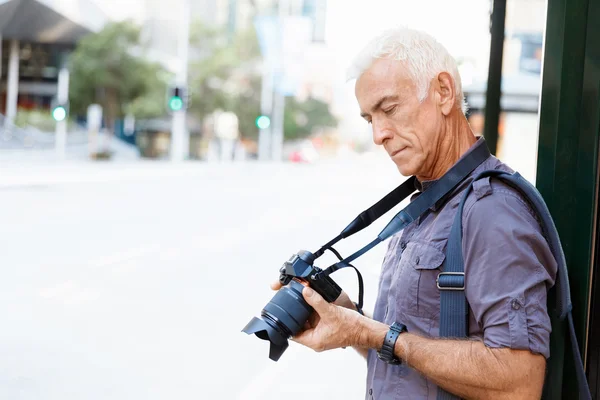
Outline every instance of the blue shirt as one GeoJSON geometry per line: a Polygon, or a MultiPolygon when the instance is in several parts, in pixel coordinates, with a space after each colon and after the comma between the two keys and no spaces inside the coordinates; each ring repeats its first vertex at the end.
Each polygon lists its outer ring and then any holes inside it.
{"type": "MultiPolygon", "coordinates": [[[[469,337],[481,341],[488,347],[522,349],[549,357],[549,340],[551,325],[546,304],[547,292],[554,284],[557,266],[534,213],[519,193],[497,180],[486,178],[476,182],[465,204],[463,214],[463,253],[465,264],[465,292],[469,305],[469,337]]],[[[410,332],[426,337],[439,337],[440,295],[436,285],[436,279],[444,260],[447,241],[461,195],[473,177],[485,170],[494,169],[513,172],[510,168],[491,155],[456,189],[410,225],[390,239],[383,263],[373,318],[390,325],[395,321],[404,323],[410,332]]],[[[368,356],[366,400],[417,399],[437,399],[437,386],[406,364],[390,365],[379,360],[375,350],[370,349],[368,356]]],[[[434,181],[419,183],[418,190],[426,190],[434,181]]],[[[480,139],[469,151],[486,144],[480,139]]]]}

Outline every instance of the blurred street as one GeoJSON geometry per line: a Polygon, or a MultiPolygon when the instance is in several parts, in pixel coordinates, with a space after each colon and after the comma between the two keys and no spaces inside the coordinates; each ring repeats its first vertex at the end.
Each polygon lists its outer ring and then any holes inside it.
{"type": "MultiPolygon", "coordinates": [[[[24,167],[5,165],[0,179],[3,256],[0,286],[0,315],[4,316],[0,338],[0,399],[302,399],[361,399],[363,394],[366,365],[351,348],[318,354],[293,343],[277,364],[268,359],[268,343],[240,331],[273,295],[268,284],[277,278],[280,264],[302,247],[313,251],[340,231],[351,219],[402,181],[392,164],[383,157],[374,155],[313,165],[243,163],[229,164],[184,163],[73,163],[24,167]]],[[[367,309],[372,309],[384,244],[355,263],[364,272],[367,309]]],[[[393,214],[336,247],[344,256],[376,236],[393,214]]],[[[356,300],[357,282],[354,272],[341,270],[333,276],[356,300]]],[[[328,266],[334,259],[327,253],[319,265],[328,266]]]]}

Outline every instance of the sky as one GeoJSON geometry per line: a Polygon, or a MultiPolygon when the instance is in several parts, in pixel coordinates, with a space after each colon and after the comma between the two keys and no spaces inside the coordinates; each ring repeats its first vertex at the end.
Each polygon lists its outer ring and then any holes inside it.
{"type": "Polygon", "coordinates": [[[420,0],[329,0],[327,36],[330,46],[338,51],[344,58],[349,60],[359,47],[367,43],[370,38],[385,29],[401,26],[425,30],[441,42],[454,56],[475,55],[489,48],[489,35],[487,35],[489,23],[489,6],[486,0],[420,0]]]}

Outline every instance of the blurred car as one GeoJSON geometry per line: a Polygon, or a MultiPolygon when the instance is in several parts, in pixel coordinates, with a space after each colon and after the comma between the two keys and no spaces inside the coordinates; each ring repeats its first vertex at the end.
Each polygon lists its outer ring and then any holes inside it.
{"type": "Polygon", "coordinates": [[[287,160],[291,162],[300,163],[313,163],[319,159],[319,153],[311,140],[303,140],[289,145],[287,160]]]}

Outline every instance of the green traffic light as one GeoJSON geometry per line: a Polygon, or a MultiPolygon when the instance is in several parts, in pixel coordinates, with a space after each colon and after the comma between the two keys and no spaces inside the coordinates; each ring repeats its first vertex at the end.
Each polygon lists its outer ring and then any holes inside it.
{"type": "Polygon", "coordinates": [[[61,106],[60,106],[53,108],[52,114],[53,118],[58,122],[63,121],[66,117],[66,111],[65,107],[61,106]]]}
{"type": "Polygon", "coordinates": [[[262,115],[256,119],[256,126],[260,129],[267,129],[270,125],[270,119],[268,116],[262,115]]]}
{"type": "Polygon", "coordinates": [[[182,109],[183,107],[183,101],[180,97],[176,96],[174,96],[170,98],[169,103],[169,108],[173,111],[178,111],[182,109]]]}

